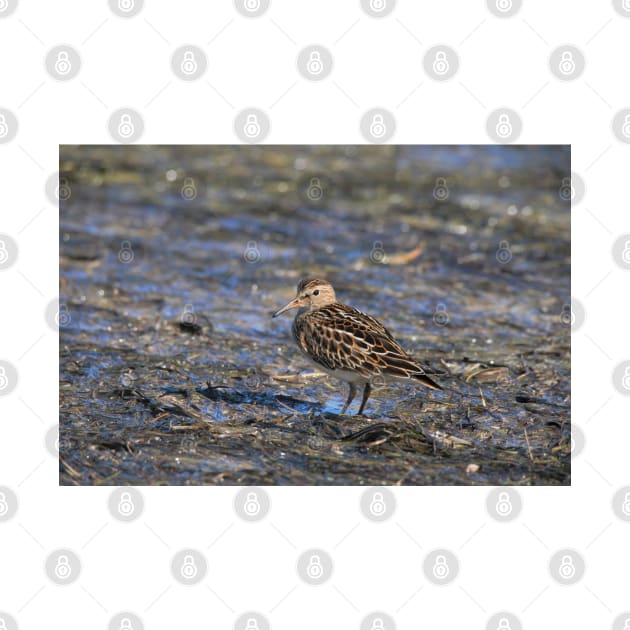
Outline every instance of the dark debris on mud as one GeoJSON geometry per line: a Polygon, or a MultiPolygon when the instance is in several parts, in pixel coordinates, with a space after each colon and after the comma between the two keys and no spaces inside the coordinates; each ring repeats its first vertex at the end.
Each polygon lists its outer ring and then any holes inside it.
{"type": "MultiPolygon", "coordinates": [[[[388,417],[370,417],[380,404],[378,391],[368,406],[368,416],[340,415],[324,410],[320,404],[277,392],[281,384],[250,377],[238,378],[236,385],[170,386],[153,391],[138,383],[92,392],[115,416],[137,419],[111,431],[111,422],[73,417],[74,431],[65,433],[60,467],[64,484],[151,484],[302,485],[324,484],[339,485],[461,484],[530,485],[567,483],[571,446],[570,426],[567,421],[568,401],[555,405],[535,397],[534,392],[520,385],[513,395],[514,407],[505,408],[491,399],[494,387],[505,388],[511,376],[508,368],[467,366],[469,378],[451,376],[449,383],[465,390],[434,394],[428,401],[420,391],[398,401],[388,417]],[[81,439],[69,437],[75,432],[81,439]]],[[[386,388],[380,393],[397,397],[396,388],[386,388]]]]}

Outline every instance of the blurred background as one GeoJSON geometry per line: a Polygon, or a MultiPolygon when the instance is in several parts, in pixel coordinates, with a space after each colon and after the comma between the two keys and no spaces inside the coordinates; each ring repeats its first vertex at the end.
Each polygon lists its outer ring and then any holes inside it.
{"type": "Polygon", "coordinates": [[[220,483],[235,484],[296,483],[370,484],[405,483],[570,483],[570,146],[160,146],[62,146],[60,150],[60,482],[84,484],[220,483]],[[336,417],[347,394],[346,385],[313,374],[290,338],[291,315],[272,320],[269,314],[292,298],[299,279],[316,275],[332,281],[339,299],[381,319],[405,348],[459,394],[421,391],[411,386],[381,387],[365,409],[369,419],[336,417]]]}

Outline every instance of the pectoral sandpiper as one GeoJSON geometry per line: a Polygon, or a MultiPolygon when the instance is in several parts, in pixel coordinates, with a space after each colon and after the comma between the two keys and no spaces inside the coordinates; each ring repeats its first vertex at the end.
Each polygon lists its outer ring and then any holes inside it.
{"type": "Polygon", "coordinates": [[[384,326],[374,318],[350,306],[337,302],[334,289],[327,281],[319,279],[304,279],[298,284],[296,297],[272,315],[276,317],[291,309],[299,309],[292,326],[293,336],[300,350],[321,369],[333,376],[348,383],[350,390],[341,414],[345,413],[355,396],[358,384],[364,385],[362,402],[357,415],[361,415],[371,392],[371,385],[376,377],[415,381],[429,388],[441,390],[441,386],[428,377],[420,365],[404,351],[384,326]]]}

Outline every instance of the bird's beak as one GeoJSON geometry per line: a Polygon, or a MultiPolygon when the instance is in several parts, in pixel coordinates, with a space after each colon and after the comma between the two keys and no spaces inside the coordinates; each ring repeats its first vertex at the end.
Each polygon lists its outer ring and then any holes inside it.
{"type": "Polygon", "coordinates": [[[274,318],[278,316],[291,309],[298,308],[302,306],[300,299],[296,297],[288,303],[273,314],[272,317],[274,318]]]}

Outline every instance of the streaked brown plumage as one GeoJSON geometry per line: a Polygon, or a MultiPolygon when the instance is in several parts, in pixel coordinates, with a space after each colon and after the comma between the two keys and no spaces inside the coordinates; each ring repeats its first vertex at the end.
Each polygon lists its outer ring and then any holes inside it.
{"type": "Polygon", "coordinates": [[[442,390],[441,386],[428,377],[420,365],[403,350],[390,333],[378,320],[350,306],[337,302],[333,287],[323,279],[304,279],[298,284],[296,297],[272,316],[275,317],[293,308],[299,309],[293,323],[292,332],[297,345],[304,354],[326,372],[348,383],[350,388],[349,396],[341,412],[345,412],[357,393],[357,384],[364,384],[363,398],[358,414],[362,414],[371,390],[371,382],[377,377],[414,380],[432,389],[442,390]]]}

